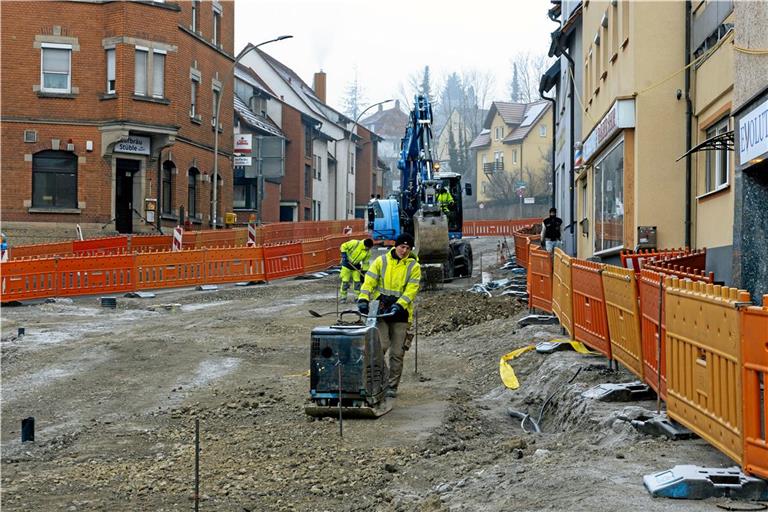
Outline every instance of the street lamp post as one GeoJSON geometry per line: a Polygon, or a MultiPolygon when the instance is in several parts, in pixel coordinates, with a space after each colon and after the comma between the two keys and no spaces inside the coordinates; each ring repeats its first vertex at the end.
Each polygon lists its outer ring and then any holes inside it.
{"type": "MultiPolygon", "coordinates": [[[[361,112],[356,118],[353,125],[352,130],[354,130],[362,116],[369,110],[377,106],[385,104],[396,100],[392,99],[388,99],[370,105],[361,112]]],[[[350,130],[350,141],[352,132],[350,130]]],[[[373,174],[372,177],[373,179],[373,174]]]]}
{"type": "Polygon", "coordinates": [[[218,173],[218,144],[219,122],[220,107],[226,78],[233,74],[237,65],[244,56],[257,48],[266,44],[294,37],[291,35],[282,35],[273,39],[254,45],[250,43],[239,53],[224,79],[216,97],[216,101],[214,121],[214,152],[213,187],[212,210],[211,216],[212,218],[212,229],[217,230],[218,173]]]}

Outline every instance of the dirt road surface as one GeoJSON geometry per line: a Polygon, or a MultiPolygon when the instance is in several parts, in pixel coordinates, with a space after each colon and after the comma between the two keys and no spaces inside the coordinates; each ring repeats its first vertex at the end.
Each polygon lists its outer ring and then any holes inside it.
{"type": "MultiPolygon", "coordinates": [[[[716,500],[693,502],[652,499],[643,487],[642,476],[680,464],[733,466],[729,460],[701,440],[673,442],[636,433],[620,416],[655,408],[655,402],[605,403],[583,399],[580,393],[599,383],[632,381],[630,373],[609,371],[605,359],[561,351],[547,356],[531,351],[513,362],[522,387],[514,392],[503,387],[498,374],[499,357],[514,348],[560,336],[557,327],[517,327],[516,321],[524,312],[514,299],[464,293],[474,281],[462,280],[419,295],[421,331],[418,341],[418,373],[414,373],[415,346],[407,353],[404,376],[394,410],[378,420],[345,421],[342,439],[336,419],[311,420],[302,412],[308,396],[309,333],[329,320],[310,317],[306,310],[334,311],[337,276],[316,280],[285,280],[259,286],[222,288],[216,291],[173,290],[160,292],[154,299],[118,298],[117,310],[101,308],[94,297],[2,309],[2,505],[4,510],[154,510],[194,510],[194,419],[201,420],[200,510],[227,511],[315,510],[320,511],[586,510],[715,511],[716,500]],[[543,434],[526,433],[506,412],[509,407],[537,415],[548,395],[554,394],[541,419],[543,434]],[[35,416],[36,442],[20,444],[20,419],[35,416]],[[16,339],[19,326],[27,333],[16,339]]],[[[494,258],[495,239],[474,240],[477,270],[483,250],[485,270],[494,258]]]]}

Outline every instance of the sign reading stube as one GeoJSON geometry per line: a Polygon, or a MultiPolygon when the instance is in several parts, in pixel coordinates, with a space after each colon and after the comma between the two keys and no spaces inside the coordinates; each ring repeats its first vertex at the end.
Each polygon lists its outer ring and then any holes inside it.
{"type": "Polygon", "coordinates": [[[150,137],[146,136],[139,136],[131,135],[116,143],[113,151],[116,152],[149,155],[150,153],[150,137]]]}

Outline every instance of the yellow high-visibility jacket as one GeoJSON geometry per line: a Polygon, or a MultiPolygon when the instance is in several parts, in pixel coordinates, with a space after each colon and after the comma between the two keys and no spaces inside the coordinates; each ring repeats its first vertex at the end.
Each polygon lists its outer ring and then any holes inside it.
{"type": "Polygon", "coordinates": [[[346,242],[341,245],[340,248],[342,255],[346,253],[349,262],[355,265],[365,262],[370,259],[370,250],[364,246],[364,240],[354,240],[354,239],[346,242]]]}
{"type": "Polygon", "coordinates": [[[405,258],[401,260],[396,257],[394,248],[385,254],[375,259],[366,273],[364,282],[358,299],[367,300],[374,300],[383,294],[398,297],[397,304],[401,305],[408,312],[409,322],[413,322],[413,303],[419,290],[421,275],[420,265],[415,255],[411,253],[405,258]]]}

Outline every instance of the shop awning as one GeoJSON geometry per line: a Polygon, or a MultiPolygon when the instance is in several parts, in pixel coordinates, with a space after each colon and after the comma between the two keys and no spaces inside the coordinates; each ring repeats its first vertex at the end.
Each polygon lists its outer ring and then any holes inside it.
{"type": "Polygon", "coordinates": [[[695,146],[688,151],[675,161],[679,161],[689,155],[701,151],[715,151],[719,150],[732,151],[734,150],[734,131],[731,130],[712,137],[695,146]]]}

